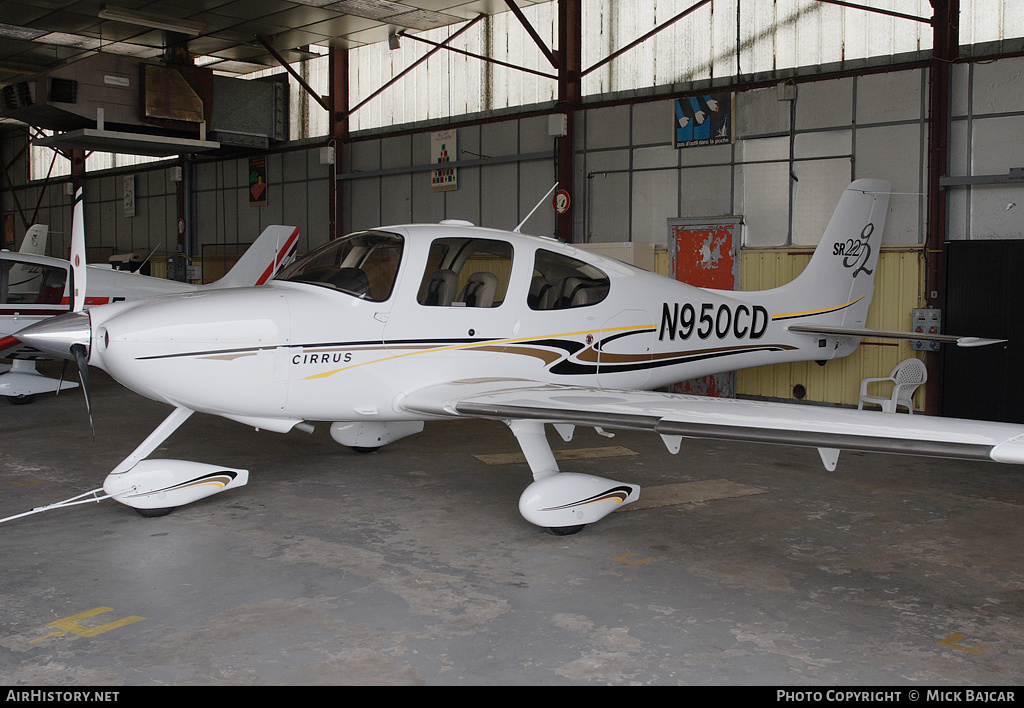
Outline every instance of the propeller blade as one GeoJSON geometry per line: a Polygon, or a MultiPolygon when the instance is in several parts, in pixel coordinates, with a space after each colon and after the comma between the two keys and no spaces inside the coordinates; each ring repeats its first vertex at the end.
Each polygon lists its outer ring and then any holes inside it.
{"type": "Polygon", "coordinates": [[[72,312],[80,312],[84,307],[86,298],[87,274],[83,208],[84,197],[83,190],[80,186],[76,192],[73,213],[71,248],[72,284],[72,312]]]}
{"type": "Polygon", "coordinates": [[[76,343],[71,346],[71,352],[75,359],[78,369],[79,376],[85,400],[90,427],[93,439],[95,442],[95,431],[91,409],[91,404],[89,388],[88,357],[88,349],[84,344],[76,343]]]}

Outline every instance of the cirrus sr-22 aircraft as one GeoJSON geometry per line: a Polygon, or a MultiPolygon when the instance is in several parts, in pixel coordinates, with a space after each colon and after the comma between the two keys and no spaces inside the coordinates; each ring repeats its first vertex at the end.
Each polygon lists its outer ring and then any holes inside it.
{"type": "MultiPolygon", "coordinates": [[[[425,422],[469,417],[504,420],[521,446],[534,477],[518,503],[525,520],[560,534],[572,533],[639,497],[638,485],[559,470],[545,435],[545,424],[553,424],[567,440],[575,425],[653,431],[676,453],[683,437],[731,439],[818,447],[825,467],[834,470],[840,448],[1024,463],[1024,426],[793,404],[669,394],[653,390],[679,381],[744,367],[802,360],[825,361],[850,354],[864,335],[921,336],[864,329],[890,192],[888,182],[858,179],[846,189],[807,268],[790,284],[766,291],[741,292],[700,289],[545,238],[451,222],[376,228],[335,239],[299,259],[262,287],[213,290],[97,306],[23,329],[16,338],[53,356],[100,368],[128,388],[174,409],[140,446],[105,478],[104,493],[150,516],[248,482],[248,471],[197,462],[147,457],[196,410],[275,432],[310,428],[310,421],[328,421],[335,441],[366,452],[421,431],[425,422]]],[[[942,340],[977,346],[993,340],[947,337],[942,340]]]]}

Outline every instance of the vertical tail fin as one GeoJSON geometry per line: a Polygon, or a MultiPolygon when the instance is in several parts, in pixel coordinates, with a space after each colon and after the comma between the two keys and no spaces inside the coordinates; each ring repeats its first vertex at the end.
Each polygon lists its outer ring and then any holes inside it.
{"type": "Polygon", "coordinates": [[[259,237],[225,276],[208,286],[216,288],[241,287],[262,285],[274,276],[293,256],[297,247],[299,230],[297,227],[276,225],[267,227],[259,237]]]}
{"type": "Polygon", "coordinates": [[[26,232],[19,250],[20,253],[39,255],[46,255],[46,248],[48,233],[48,225],[33,224],[26,232]]]}
{"type": "Polygon", "coordinates": [[[817,323],[854,328],[864,326],[874,289],[874,280],[888,207],[890,183],[881,180],[863,179],[854,182],[844,191],[822,238],[805,270],[793,281],[773,291],[773,320],[813,321],[817,323]]]}

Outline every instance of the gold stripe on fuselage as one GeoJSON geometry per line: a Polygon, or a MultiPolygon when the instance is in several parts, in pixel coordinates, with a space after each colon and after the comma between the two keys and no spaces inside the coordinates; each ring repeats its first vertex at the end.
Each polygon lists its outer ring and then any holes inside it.
{"type": "MultiPolygon", "coordinates": [[[[604,332],[619,332],[633,330],[639,331],[655,330],[654,324],[643,326],[633,326],[588,330],[552,335],[543,335],[500,340],[490,340],[486,341],[428,348],[422,347],[418,350],[358,363],[306,377],[307,380],[313,379],[326,378],[340,372],[359,367],[421,354],[476,349],[484,351],[499,351],[509,345],[518,343],[549,339],[568,338],[604,332]]],[[[387,346],[388,351],[411,345],[387,346]]],[[[518,353],[532,355],[527,349],[518,353]]]]}

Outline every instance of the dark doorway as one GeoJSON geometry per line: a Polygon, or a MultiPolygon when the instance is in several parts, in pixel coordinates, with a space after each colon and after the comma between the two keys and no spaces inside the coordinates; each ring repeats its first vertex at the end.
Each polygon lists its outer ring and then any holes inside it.
{"type": "Polygon", "coordinates": [[[943,361],[942,416],[1024,423],[1024,283],[1024,240],[999,240],[995,241],[956,241],[947,243],[947,292],[944,331],[951,334],[1006,339],[1007,343],[975,348],[944,347],[943,361]]]}

